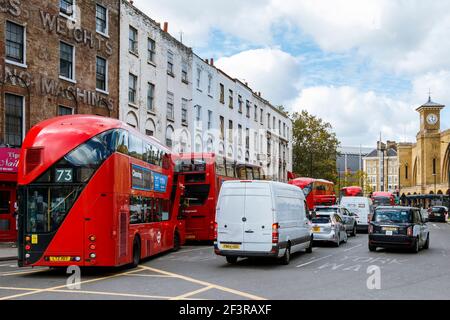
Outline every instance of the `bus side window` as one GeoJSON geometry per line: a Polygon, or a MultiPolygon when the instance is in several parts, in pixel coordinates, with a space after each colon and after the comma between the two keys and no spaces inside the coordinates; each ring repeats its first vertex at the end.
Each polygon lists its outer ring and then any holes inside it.
{"type": "Polygon", "coordinates": [[[170,219],[170,201],[168,200],[162,200],[162,208],[161,221],[169,221],[170,219]]]}
{"type": "Polygon", "coordinates": [[[119,152],[123,154],[128,155],[128,132],[124,130],[121,130],[118,135],[117,150],[119,152]]]}

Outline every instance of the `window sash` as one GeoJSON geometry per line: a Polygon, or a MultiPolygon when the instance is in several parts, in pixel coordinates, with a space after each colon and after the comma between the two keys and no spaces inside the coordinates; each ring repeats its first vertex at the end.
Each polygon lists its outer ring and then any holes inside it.
{"type": "Polygon", "coordinates": [[[130,74],[129,77],[129,103],[135,103],[136,101],[136,90],[137,80],[137,76],[130,74]]]}
{"type": "Polygon", "coordinates": [[[134,28],[130,26],[129,31],[129,50],[134,53],[136,53],[138,52],[137,47],[137,30],[134,28]]]}
{"type": "Polygon", "coordinates": [[[24,99],[23,97],[10,94],[6,94],[5,97],[5,143],[9,145],[18,147],[22,145],[23,133],[23,107],[24,99]]]}
{"type": "Polygon", "coordinates": [[[154,60],[156,52],[155,53],[156,44],[154,40],[150,38],[148,40],[148,61],[153,62],[154,62],[154,60]]]}
{"type": "Polygon", "coordinates": [[[96,31],[97,31],[101,33],[106,34],[108,30],[107,21],[108,21],[107,12],[107,8],[104,7],[98,4],[96,6],[96,31]]]}
{"type": "Polygon", "coordinates": [[[69,79],[73,79],[73,61],[74,47],[70,45],[61,42],[60,45],[60,75],[64,77],[69,79]]]}
{"type": "Polygon", "coordinates": [[[149,83],[148,87],[147,96],[147,107],[149,111],[154,111],[154,99],[155,89],[155,85],[149,83]]]}
{"type": "Polygon", "coordinates": [[[96,70],[96,81],[97,89],[101,90],[106,91],[107,87],[106,85],[107,81],[106,76],[107,78],[107,62],[104,58],[97,57],[96,70]]]}
{"type": "Polygon", "coordinates": [[[6,38],[6,59],[20,63],[24,63],[24,32],[25,28],[24,27],[8,21],[7,23],[6,38]]]}
{"type": "Polygon", "coordinates": [[[60,0],[60,12],[68,16],[72,17],[74,12],[73,10],[74,4],[74,0],[60,0]]]}

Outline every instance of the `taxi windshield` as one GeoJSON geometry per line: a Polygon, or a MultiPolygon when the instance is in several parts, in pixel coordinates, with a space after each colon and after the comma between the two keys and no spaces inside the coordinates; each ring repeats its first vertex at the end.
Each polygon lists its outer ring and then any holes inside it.
{"type": "Polygon", "coordinates": [[[374,219],[372,219],[376,222],[387,223],[410,223],[412,220],[412,216],[410,211],[404,210],[380,210],[375,212],[374,219]]]}

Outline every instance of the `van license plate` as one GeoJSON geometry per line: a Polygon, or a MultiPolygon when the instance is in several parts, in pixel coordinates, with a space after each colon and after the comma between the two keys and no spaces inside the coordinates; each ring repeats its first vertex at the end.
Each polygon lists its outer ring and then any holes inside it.
{"type": "Polygon", "coordinates": [[[239,250],[241,249],[241,245],[237,244],[221,244],[221,249],[224,250],[239,250]]]}

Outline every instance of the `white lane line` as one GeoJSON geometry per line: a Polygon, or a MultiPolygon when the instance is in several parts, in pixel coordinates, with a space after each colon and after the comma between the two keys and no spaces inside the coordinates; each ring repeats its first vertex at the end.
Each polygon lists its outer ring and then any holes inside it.
{"type": "Polygon", "coordinates": [[[329,255],[324,257],[316,259],[315,259],[309,262],[296,266],[296,268],[300,268],[311,264],[331,257],[334,255],[329,255]]]}
{"type": "Polygon", "coordinates": [[[343,251],[346,252],[351,251],[352,250],[363,246],[364,245],[360,244],[359,245],[349,248],[343,251]]]}
{"type": "Polygon", "coordinates": [[[182,300],[198,294],[208,291],[215,288],[213,287],[215,286],[210,286],[203,288],[193,291],[187,293],[170,299],[171,300],[182,300]]]}
{"type": "Polygon", "coordinates": [[[188,250],[184,250],[174,253],[171,254],[166,257],[169,257],[175,255],[177,255],[191,252],[200,251],[208,249],[210,249],[212,253],[213,251],[213,247],[201,247],[203,248],[199,248],[188,250]]]}
{"type": "Polygon", "coordinates": [[[49,269],[42,269],[38,270],[24,271],[10,272],[0,273],[0,276],[4,277],[9,276],[19,275],[34,274],[42,272],[49,271],[49,269]]]}

